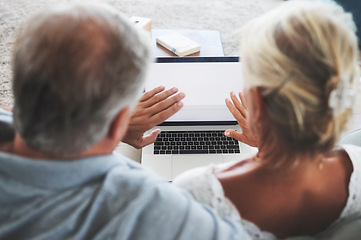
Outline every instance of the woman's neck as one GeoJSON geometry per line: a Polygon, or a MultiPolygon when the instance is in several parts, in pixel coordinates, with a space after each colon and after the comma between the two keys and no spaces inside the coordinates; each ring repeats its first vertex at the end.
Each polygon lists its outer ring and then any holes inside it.
{"type": "Polygon", "coordinates": [[[289,170],[303,168],[312,166],[312,167],[321,165],[325,161],[331,156],[335,155],[335,151],[325,152],[320,151],[318,152],[306,152],[300,153],[280,151],[273,151],[262,149],[260,149],[258,153],[253,157],[253,160],[260,163],[260,166],[274,170],[289,170]]]}

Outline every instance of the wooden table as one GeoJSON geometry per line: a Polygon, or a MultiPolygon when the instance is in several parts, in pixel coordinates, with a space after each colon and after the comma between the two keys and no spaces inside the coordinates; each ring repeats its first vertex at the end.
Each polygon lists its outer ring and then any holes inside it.
{"type": "Polygon", "coordinates": [[[200,30],[178,29],[152,29],[152,40],[155,47],[155,57],[162,57],[177,56],[177,55],[156,43],[156,37],[167,34],[173,32],[177,32],[194,41],[200,44],[201,48],[200,52],[189,55],[187,56],[200,56],[211,57],[224,56],[223,46],[219,32],[214,30],[200,30]]]}

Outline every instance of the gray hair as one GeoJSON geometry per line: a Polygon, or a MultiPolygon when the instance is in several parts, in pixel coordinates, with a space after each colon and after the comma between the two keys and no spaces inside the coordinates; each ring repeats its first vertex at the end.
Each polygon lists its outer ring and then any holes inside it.
{"type": "Polygon", "coordinates": [[[64,157],[83,152],[100,140],[107,134],[111,123],[119,111],[128,106],[133,107],[141,91],[146,71],[150,58],[149,36],[144,35],[130,22],[109,6],[98,4],[76,4],[59,6],[40,13],[31,18],[19,36],[15,46],[13,60],[13,89],[15,98],[14,115],[14,121],[15,129],[30,147],[51,156],[60,156],[64,157]]]}

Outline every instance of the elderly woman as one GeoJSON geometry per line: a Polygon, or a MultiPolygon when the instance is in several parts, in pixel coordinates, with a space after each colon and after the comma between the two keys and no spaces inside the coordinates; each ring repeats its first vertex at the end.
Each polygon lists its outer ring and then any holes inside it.
{"type": "Polygon", "coordinates": [[[190,191],[196,199],[213,207],[221,214],[238,220],[255,239],[272,239],[304,234],[314,235],[318,233],[327,233],[329,227],[354,214],[361,214],[361,148],[349,145],[335,146],[341,131],[350,115],[357,84],[359,80],[357,61],[358,50],[352,17],[334,3],[306,2],[290,1],[277,9],[249,23],[244,30],[242,40],[242,54],[241,58],[245,81],[244,100],[239,101],[235,94],[231,94],[232,101],[226,100],[227,105],[244,130],[236,136],[234,132],[226,132],[240,140],[246,139],[249,144],[258,146],[259,150],[257,155],[234,163],[195,169],[185,173],[176,179],[174,183],[190,191]]]}

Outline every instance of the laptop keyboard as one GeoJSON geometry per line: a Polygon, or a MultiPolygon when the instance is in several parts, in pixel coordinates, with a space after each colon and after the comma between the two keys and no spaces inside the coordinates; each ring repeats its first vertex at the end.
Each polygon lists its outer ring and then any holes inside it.
{"type": "Polygon", "coordinates": [[[154,144],[154,154],[227,154],[240,153],[239,145],[238,141],[232,138],[224,136],[224,131],[162,131],[158,136],[154,144]]]}

